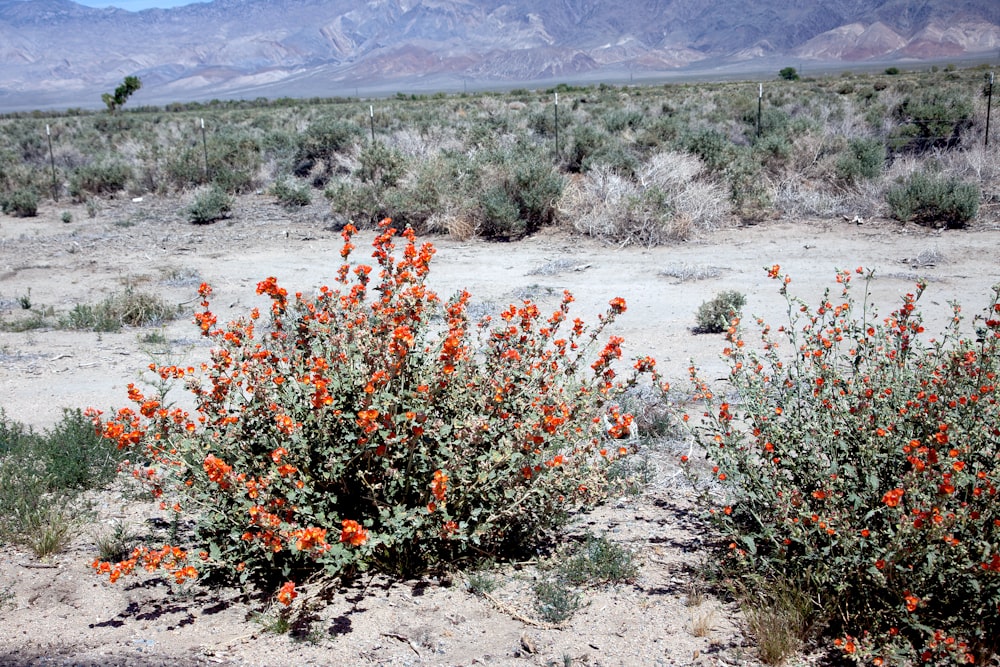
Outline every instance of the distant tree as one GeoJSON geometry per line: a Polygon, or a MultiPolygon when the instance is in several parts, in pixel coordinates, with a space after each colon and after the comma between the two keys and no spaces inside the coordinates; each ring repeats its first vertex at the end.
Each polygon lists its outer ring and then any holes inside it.
{"type": "Polygon", "coordinates": [[[124,105],[131,95],[141,88],[141,80],[135,76],[126,76],[122,84],[117,87],[113,93],[106,93],[102,94],[102,100],[107,105],[109,112],[113,113],[124,105]]]}
{"type": "Polygon", "coordinates": [[[885,68],[884,73],[891,76],[900,74],[900,68],[893,66],[885,68]]]}
{"type": "Polygon", "coordinates": [[[785,67],[779,71],[779,77],[785,80],[792,81],[799,80],[799,75],[797,71],[794,67],[785,67]]]}

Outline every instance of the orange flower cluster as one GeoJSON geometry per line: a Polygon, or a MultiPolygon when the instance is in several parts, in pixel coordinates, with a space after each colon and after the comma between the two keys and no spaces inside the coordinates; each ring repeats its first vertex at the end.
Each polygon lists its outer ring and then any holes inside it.
{"type": "MultiPolygon", "coordinates": [[[[96,410],[91,415],[101,434],[123,447],[136,448],[144,465],[134,473],[161,494],[166,487],[184,497],[176,512],[212,507],[203,534],[213,536],[213,557],[204,559],[204,567],[227,568],[246,580],[252,571],[350,568],[371,557],[371,549],[357,548],[378,543],[380,558],[393,549],[400,525],[415,526],[421,540],[451,540],[448,551],[459,555],[469,546],[454,537],[467,526],[476,525],[477,549],[506,548],[512,525],[528,517],[544,530],[554,524],[561,505],[600,497],[599,478],[611,459],[631,451],[616,440],[635,436],[636,421],[614,401],[642,375],[659,378],[652,357],[621,365],[623,339],[612,335],[603,346],[605,326],[628,308],[623,298],[613,298],[593,331],[568,313],[573,296],[564,291],[559,307],[548,316],[529,300],[503,310],[496,323],[488,317],[473,325],[469,312],[471,295],[463,290],[445,304],[425,284],[434,247],[417,243],[413,230],[398,231],[385,219],[374,235],[372,266],[350,262],[356,230],[348,224],[335,285],[318,287],[313,295],[291,293],[272,276],[256,284],[271,305],[220,326],[210,307],[211,288],[203,283],[194,323],[214,345],[197,378],[192,367],[150,366],[161,379],[182,382],[195,399],[192,414],[173,408],[161,394],[145,397],[137,387],[128,388],[132,405],[105,419],[96,410]],[[339,528],[343,548],[328,543],[329,531],[339,528]],[[356,516],[332,526],[328,517],[356,516]],[[380,508],[396,508],[389,519],[380,508]],[[219,544],[233,534],[236,544],[219,544]]],[[[294,582],[288,582],[277,595],[284,605],[295,599],[294,582]]]]}
{"type": "Polygon", "coordinates": [[[277,595],[278,602],[285,606],[289,606],[298,594],[295,589],[295,583],[290,581],[282,585],[277,595]]]}
{"type": "Polygon", "coordinates": [[[322,528],[314,527],[309,527],[302,529],[291,531],[288,536],[289,541],[294,541],[295,547],[300,551],[309,551],[321,553],[330,549],[330,545],[326,543],[327,530],[322,528]]]}
{"type": "Polygon", "coordinates": [[[134,549],[130,557],[115,564],[97,559],[93,561],[92,568],[99,574],[107,574],[111,583],[116,582],[121,576],[132,574],[138,566],[151,572],[161,569],[167,572],[178,585],[190,580],[196,579],[199,575],[197,569],[187,564],[188,558],[188,552],[177,547],[165,545],[158,549],[152,549],[141,547],[134,549]]]}
{"type": "Polygon", "coordinates": [[[700,432],[716,478],[742,499],[739,503],[711,505],[712,518],[726,533],[732,547],[724,557],[743,568],[757,563],[786,572],[829,571],[829,580],[809,586],[837,586],[849,579],[848,592],[859,607],[834,612],[845,629],[868,628],[857,636],[844,635],[834,643],[859,663],[890,664],[880,651],[890,643],[894,660],[905,652],[923,661],[971,662],[973,656],[992,656],[1000,650],[1000,553],[1000,517],[996,509],[1000,411],[996,380],[1000,359],[1000,286],[985,314],[975,319],[976,340],[967,339],[958,305],[941,338],[927,338],[917,304],[927,285],[921,282],[888,317],[878,318],[869,304],[867,286],[862,313],[850,293],[851,271],[837,273],[840,296],[829,290],[814,309],[787,293],[788,277],[775,265],[764,268],[788,303],[789,322],[774,338],[770,327],[759,319],[760,351],[744,344],[745,327],[731,328],[724,353],[731,370],[726,400],[713,400],[711,387],[691,371],[697,397],[706,402],[700,432]],[[742,544],[754,545],[754,559],[743,559],[742,544]],[[967,606],[968,592],[975,591],[976,605],[967,606]]]}
{"type": "Polygon", "coordinates": [[[346,519],[342,521],[342,529],[340,538],[340,542],[356,547],[361,546],[368,540],[368,533],[357,521],[346,519]]]}

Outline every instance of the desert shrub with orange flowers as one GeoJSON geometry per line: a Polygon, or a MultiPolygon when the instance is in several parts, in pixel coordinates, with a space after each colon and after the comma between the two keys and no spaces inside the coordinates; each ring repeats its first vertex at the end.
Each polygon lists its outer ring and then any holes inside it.
{"type": "Polygon", "coordinates": [[[828,290],[815,307],[789,294],[790,279],[776,266],[769,270],[787,301],[789,321],[776,330],[759,320],[760,344],[745,342],[746,328],[734,321],[726,343],[732,394],[715,397],[707,384],[691,373],[708,409],[699,433],[715,477],[706,494],[713,520],[724,535],[723,558],[729,571],[772,586],[791,587],[808,595],[836,650],[848,658],[869,664],[983,664],[996,659],[1000,645],[1000,416],[997,388],[1000,360],[1000,285],[995,289],[984,313],[967,322],[953,303],[950,323],[934,337],[925,331],[918,302],[927,285],[921,282],[888,317],[880,317],[869,299],[871,271],[838,272],[839,290],[828,290]],[[864,283],[860,302],[855,283],[864,283]]]}
{"type": "Polygon", "coordinates": [[[643,375],[659,383],[652,359],[642,358],[621,378],[621,338],[602,334],[626,305],[616,297],[593,328],[568,316],[573,297],[566,292],[559,308],[546,316],[530,301],[508,307],[493,321],[470,322],[466,291],[444,303],[426,284],[434,247],[418,244],[411,230],[402,231],[403,248],[395,249],[396,231],[386,219],[373,242],[374,266],[351,262],[355,229],[344,229],[343,261],[334,287],[320,287],[314,295],[290,294],[272,277],[260,282],[256,292],[269,297],[270,307],[221,325],[210,309],[211,287],[203,284],[196,324],[213,345],[211,360],[200,369],[151,365],[163,386],[150,392],[130,386],[130,406],[109,415],[91,412],[100,433],[131,453],[132,472],[175,512],[195,519],[195,546],[141,547],[122,562],[94,562],[94,567],[114,580],[140,567],[164,569],[179,582],[217,572],[243,582],[279,584],[277,600],[288,605],[297,595],[295,586],[311,574],[348,575],[371,568],[403,576],[521,553],[566,520],[568,510],[600,500],[606,487],[608,466],[631,451],[632,416],[620,408],[620,395],[643,375]],[[180,383],[193,395],[196,407],[191,413],[168,403],[167,386],[180,383]]]}

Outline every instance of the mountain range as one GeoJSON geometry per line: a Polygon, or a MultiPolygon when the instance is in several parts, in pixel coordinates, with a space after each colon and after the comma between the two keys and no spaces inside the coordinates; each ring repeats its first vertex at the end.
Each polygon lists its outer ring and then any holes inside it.
{"type": "Polygon", "coordinates": [[[144,83],[133,104],[231,97],[355,95],[358,91],[440,90],[545,82],[665,77],[677,73],[763,69],[775,64],[840,66],[978,57],[995,62],[1000,50],[1000,3],[996,0],[659,0],[216,0],[174,8],[132,12],[114,8],[94,9],[66,0],[0,0],[0,108],[37,108],[51,106],[99,106],[101,92],[113,89],[125,76],[138,75],[144,83]]]}

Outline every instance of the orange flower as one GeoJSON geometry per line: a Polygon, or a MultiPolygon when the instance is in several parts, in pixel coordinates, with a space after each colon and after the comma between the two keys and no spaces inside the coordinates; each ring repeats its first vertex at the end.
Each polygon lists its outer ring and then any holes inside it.
{"type": "Polygon", "coordinates": [[[441,537],[447,539],[458,529],[458,525],[454,520],[449,520],[443,524],[441,531],[441,537]]]}
{"type": "Polygon", "coordinates": [[[294,582],[288,581],[280,589],[277,596],[278,602],[288,607],[297,595],[294,582]]]}
{"type": "Polygon", "coordinates": [[[295,540],[295,546],[300,551],[307,551],[315,549],[321,552],[326,550],[330,547],[326,543],[326,536],[327,530],[316,527],[309,527],[291,532],[289,538],[295,540]]]}
{"type": "Polygon", "coordinates": [[[358,522],[348,519],[342,520],[342,530],[340,540],[341,543],[346,543],[355,547],[363,545],[368,540],[368,533],[358,522]]]}
{"type": "Polygon", "coordinates": [[[882,500],[887,506],[892,507],[898,506],[905,491],[903,488],[896,488],[885,493],[882,500]]]}
{"type": "Polygon", "coordinates": [[[447,482],[449,477],[440,470],[435,471],[431,485],[431,491],[433,496],[439,501],[443,503],[444,502],[447,488],[447,482]]]}
{"type": "Polygon", "coordinates": [[[212,454],[206,456],[202,466],[208,475],[209,480],[217,484],[224,489],[229,486],[228,478],[232,471],[231,466],[212,454]]]}

